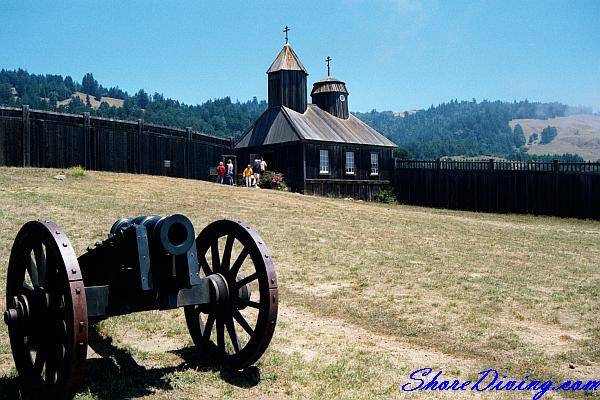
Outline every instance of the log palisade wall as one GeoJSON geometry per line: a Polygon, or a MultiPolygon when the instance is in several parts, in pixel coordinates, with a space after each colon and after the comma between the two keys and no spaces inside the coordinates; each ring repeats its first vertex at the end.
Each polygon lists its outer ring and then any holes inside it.
{"type": "MultiPolygon", "coordinates": [[[[296,190],[326,196],[332,195],[371,199],[390,182],[400,203],[445,208],[489,212],[542,214],[568,217],[600,219],[600,163],[518,162],[476,161],[432,161],[396,160],[395,171],[388,176],[384,168],[390,161],[387,152],[383,152],[381,161],[382,173],[377,181],[371,181],[365,186],[365,176],[359,183],[341,179],[319,180],[312,169],[318,168],[318,160],[306,159],[307,178],[305,182],[292,172],[287,173],[296,190]]],[[[234,153],[232,140],[201,134],[191,130],[166,127],[138,122],[123,121],[92,117],[87,113],[76,115],[34,110],[25,105],[21,108],[0,108],[0,166],[21,166],[66,168],[80,164],[88,169],[169,176],[211,180],[210,171],[225,155],[234,153]]],[[[294,166],[297,174],[304,169],[296,157],[303,152],[301,146],[287,152],[276,146],[263,150],[274,166],[281,163],[294,166]]],[[[238,153],[240,171],[251,155],[238,153]]]]}
{"type": "Polygon", "coordinates": [[[518,162],[474,161],[415,161],[397,160],[394,181],[395,194],[401,203],[443,208],[477,211],[508,213],[526,213],[581,218],[600,219],[600,163],[518,162]]]}
{"type": "Polygon", "coordinates": [[[64,114],[45,111],[29,110],[27,105],[21,109],[0,107],[0,166],[21,166],[66,168],[76,165],[81,165],[88,169],[180,177],[210,180],[210,168],[218,164],[223,154],[233,154],[233,140],[198,133],[191,130],[166,127],[145,123],[141,120],[134,122],[92,117],[87,112],[82,115],[64,114]]]}

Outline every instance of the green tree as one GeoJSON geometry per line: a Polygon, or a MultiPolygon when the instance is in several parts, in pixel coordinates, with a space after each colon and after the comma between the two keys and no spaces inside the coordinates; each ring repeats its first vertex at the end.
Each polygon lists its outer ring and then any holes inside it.
{"type": "Polygon", "coordinates": [[[148,94],[143,90],[145,89],[141,89],[136,93],[135,97],[137,98],[137,103],[138,107],[142,109],[146,109],[148,106],[149,102],[149,98],[148,94]]]}
{"type": "Polygon", "coordinates": [[[12,87],[7,83],[1,83],[0,86],[0,104],[8,105],[12,103],[13,102],[12,87]]]}
{"type": "Polygon", "coordinates": [[[393,156],[394,158],[405,159],[411,159],[411,154],[408,150],[404,148],[399,146],[399,147],[393,150],[393,156]]]}
{"type": "Polygon", "coordinates": [[[548,126],[542,130],[540,144],[547,144],[551,142],[557,135],[557,127],[548,126]]]}
{"type": "Polygon", "coordinates": [[[525,145],[526,141],[525,137],[524,132],[521,125],[520,124],[516,124],[513,129],[514,140],[515,148],[519,148],[525,145]]]}
{"type": "Polygon", "coordinates": [[[539,136],[537,132],[533,132],[529,137],[528,144],[532,144],[538,140],[539,136]]]}
{"type": "Polygon", "coordinates": [[[82,91],[87,94],[94,96],[98,94],[99,87],[98,83],[94,78],[92,73],[88,73],[86,74],[85,74],[82,80],[82,91]]]}

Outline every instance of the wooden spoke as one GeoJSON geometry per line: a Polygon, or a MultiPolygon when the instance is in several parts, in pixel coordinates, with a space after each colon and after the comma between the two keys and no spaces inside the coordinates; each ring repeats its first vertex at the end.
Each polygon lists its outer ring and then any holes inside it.
{"type": "Polygon", "coordinates": [[[27,295],[33,295],[34,291],[34,289],[25,282],[23,282],[23,288],[22,286],[23,292],[27,295]]]}
{"type": "Polygon", "coordinates": [[[234,324],[233,320],[230,316],[230,318],[227,318],[226,323],[227,330],[234,348],[235,353],[239,353],[240,349],[240,345],[237,334],[234,324]]]}
{"type": "Polygon", "coordinates": [[[46,268],[46,258],[44,246],[39,242],[34,248],[34,252],[36,264],[38,272],[38,281],[40,286],[45,286],[46,268]]]}
{"type": "Polygon", "coordinates": [[[247,321],[246,320],[242,315],[239,310],[235,309],[233,312],[233,316],[240,326],[248,333],[251,337],[254,331],[247,321]]]}
{"type": "Polygon", "coordinates": [[[249,250],[245,247],[244,247],[240,254],[239,254],[230,271],[229,272],[229,276],[235,278],[249,253],[249,250]]]}
{"type": "Polygon", "coordinates": [[[200,258],[199,263],[202,269],[202,270],[206,276],[210,275],[213,273],[209,266],[205,256],[201,254],[200,258]]]}
{"type": "Polygon", "coordinates": [[[30,254],[29,261],[29,266],[27,269],[30,279],[35,288],[40,286],[38,271],[38,270],[33,257],[32,258],[30,254]]]}
{"type": "Polygon", "coordinates": [[[203,337],[204,340],[210,340],[210,338],[213,326],[216,318],[214,314],[210,314],[208,317],[204,328],[203,337]]]}
{"type": "Polygon", "coordinates": [[[260,309],[260,303],[254,301],[241,299],[240,297],[239,299],[238,297],[237,302],[240,307],[249,307],[257,309],[260,309]]]}
{"type": "Polygon", "coordinates": [[[218,348],[220,353],[224,354],[225,352],[224,330],[224,322],[222,317],[217,317],[216,324],[217,338],[217,342],[218,348]]]}
{"type": "Polygon", "coordinates": [[[226,241],[222,262],[222,272],[227,273],[230,267],[232,251],[233,246],[235,239],[235,237],[231,235],[228,235],[226,241]]]}
{"type": "Polygon", "coordinates": [[[239,288],[253,281],[258,279],[258,274],[256,273],[254,273],[236,282],[235,285],[236,288],[239,288]]]}
{"type": "Polygon", "coordinates": [[[220,272],[221,268],[220,263],[219,248],[217,239],[216,239],[212,242],[211,246],[211,250],[212,266],[213,272],[220,272]]]}

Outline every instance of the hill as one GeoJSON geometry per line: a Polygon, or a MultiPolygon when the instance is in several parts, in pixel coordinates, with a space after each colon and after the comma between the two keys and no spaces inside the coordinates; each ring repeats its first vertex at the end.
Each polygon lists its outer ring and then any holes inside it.
{"type": "MultiPolygon", "coordinates": [[[[576,114],[591,115],[591,110],[584,108],[574,108],[558,103],[540,103],[524,101],[508,103],[497,101],[461,101],[453,100],[425,110],[408,110],[396,113],[389,111],[383,112],[353,113],[358,117],[407,150],[399,149],[398,155],[416,158],[434,158],[448,156],[477,156],[481,155],[523,159],[547,151],[565,153],[573,152],[593,159],[597,153],[595,136],[565,139],[553,144],[528,148],[515,145],[516,140],[509,121],[517,119],[548,119],[576,114]]],[[[143,89],[131,95],[117,87],[106,88],[95,80],[91,73],[85,74],[80,83],[68,76],[31,74],[20,69],[15,71],[0,70],[0,105],[17,106],[28,104],[33,108],[75,113],[89,112],[93,115],[109,118],[129,120],[143,119],[147,122],[174,127],[191,127],[195,130],[218,136],[239,138],[267,107],[266,101],[254,99],[244,102],[233,102],[230,97],[208,101],[200,105],[187,105],[158,93],[150,94],[143,89]]],[[[578,156],[564,155],[567,160],[578,159],[578,156]]]]}
{"type": "MultiPolygon", "coordinates": [[[[256,228],[270,249],[278,272],[280,296],[279,319],[272,344],[257,365],[263,380],[257,385],[250,370],[242,374],[203,365],[192,346],[181,311],[147,312],[99,322],[86,367],[86,380],[80,390],[79,400],[118,398],[175,399],[203,398],[318,399],[492,398],[496,399],[531,398],[538,392],[509,393],[441,392],[403,393],[401,388],[414,370],[428,367],[443,371],[442,379],[478,379],[478,372],[492,367],[510,379],[595,380],[600,374],[600,322],[597,317],[600,306],[600,228],[597,222],[542,217],[473,213],[328,199],[267,190],[249,189],[174,178],[88,171],[84,177],[67,176],[63,182],[52,178],[59,170],[0,168],[0,309],[4,309],[6,267],[12,241],[23,222],[41,217],[54,220],[67,232],[78,255],[97,240],[105,238],[113,222],[121,216],[180,213],[189,216],[197,230],[220,218],[242,219],[256,228]]],[[[13,366],[5,325],[0,323],[0,398],[16,399],[13,366]]],[[[569,392],[564,398],[583,398],[582,392],[569,392]]]]}
{"type": "Polygon", "coordinates": [[[106,96],[99,96],[99,100],[92,96],[92,97],[85,93],[79,91],[75,91],[68,99],[56,101],[56,105],[58,108],[63,107],[67,107],[73,102],[75,98],[78,98],[81,103],[85,104],[89,101],[91,109],[96,109],[100,108],[101,104],[104,102],[110,107],[122,108],[124,105],[124,100],[110,97],[106,96]]]}
{"type": "Polygon", "coordinates": [[[190,127],[197,131],[224,137],[239,137],[258,117],[267,108],[265,100],[259,102],[256,98],[245,102],[233,101],[228,97],[211,100],[199,105],[187,105],[158,93],[148,94],[143,88],[131,95],[117,87],[106,88],[96,81],[91,73],[85,74],[80,84],[69,76],[31,74],[24,70],[20,69],[15,71],[0,70],[0,105],[19,106],[26,104],[33,108],[60,112],[81,113],[86,111],[93,115],[108,118],[131,120],[143,119],[147,122],[156,124],[183,128],[190,127]]]}
{"type": "Polygon", "coordinates": [[[521,126],[525,135],[526,143],[529,143],[530,136],[534,133],[541,133],[544,128],[551,126],[557,128],[557,137],[547,144],[540,144],[538,140],[530,145],[526,145],[527,153],[536,155],[547,154],[559,154],[568,153],[577,154],[587,161],[593,161],[600,160],[600,115],[572,115],[565,117],[559,117],[546,120],[532,119],[515,119],[510,121],[510,126],[513,130],[517,124],[521,126]]]}
{"type": "MultiPolygon", "coordinates": [[[[516,145],[515,136],[509,122],[515,119],[540,119],[545,120],[580,113],[591,114],[591,110],[584,108],[574,108],[558,103],[540,103],[525,101],[516,102],[484,101],[480,102],[452,100],[448,103],[443,103],[418,112],[397,114],[390,111],[378,112],[374,110],[368,113],[355,113],[355,115],[372,126],[409,151],[413,158],[435,158],[447,156],[465,156],[469,157],[481,155],[498,156],[506,158],[527,157],[522,148],[516,145]]],[[[555,150],[551,146],[548,150],[555,150]]]]}

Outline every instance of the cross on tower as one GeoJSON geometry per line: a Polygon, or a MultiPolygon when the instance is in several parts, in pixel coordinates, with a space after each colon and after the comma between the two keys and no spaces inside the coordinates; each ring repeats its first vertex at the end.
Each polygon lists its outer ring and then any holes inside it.
{"type": "Polygon", "coordinates": [[[330,61],[332,61],[332,59],[328,56],[325,61],[327,62],[327,76],[330,76],[330,61]]]}
{"type": "Polygon", "coordinates": [[[289,30],[288,26],[285,26],[284,30],[282,31],[285,32],[285,42],[287,46],[288,43],[288,33],[290,29],[289,30]]]}

